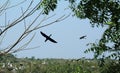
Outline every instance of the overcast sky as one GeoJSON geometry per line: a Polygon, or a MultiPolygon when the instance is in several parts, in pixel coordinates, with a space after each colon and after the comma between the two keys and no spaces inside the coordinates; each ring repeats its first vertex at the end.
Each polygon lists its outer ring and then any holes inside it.
{"type": "MultiPolygon", "coordinates": [[[[54,24],[40,29],[34,32],[36,33],[35,37],[28,47],[40,46],[39,48],[35,49],[22,51],[17,53],[13,53],[19,57],[30,57],[34,56],[37,58],[83,58],[81,57],[92,58],[93,56],[93,54],[91,53],[85,54],[84,51],[90,47],[85,45],[88,43],[99,42],[97,41],[101,38],[102,34],[106,28],[107,27],[101,27],[97,28],[97,27],[92,28],[90,23],[88,19],[81,20],[77,18],[72,16],[72,12],[68,9],[66,8],[68,5],[68,3],[63,1],[62,3],[62,1],[58,4],[58,8],[54,11],[56,12],[51,12],[49,16],[55,14],[56,14],[54,17],[49,20],[44,22],[42,25],[43,25],[52,21],[63,15],[69,15],[67,14],[71,13],[71,16],[70,16],[66,19],[60,22],[58,22],[54,24]],[[45,39],[40,33],[40,30],[48,35],[52,34],[51,38],[55,39],[58,43],[53,43],[49,41],[45,42],[44,43],[45,39]],[[86,39],[79,39],[79,38],[84,35],[87,35],[86,39]]],[[[21,23],[10,30],[8,32],[4,41],[4,42],[3,46],[1,46],[0,47],[3,47],[6,45],[8,45],[13,42],[15,41],[15,39],[22,33],[20,33],[23,29],[23,24],[21,21],[21,23]]],[[[7,15],[7,21],[11,20],[9,21],[11,22],[21,14],[21,6],[24,10],[27,7],[30,2],[30,0],[27,0],[24,4],[20,5],[17,7],[9,9],[6,13],[7,15]]],[[[16,4],[22,1],[23,0],[9,0],[12,1],[8,4],[11,6],[16,4]]],[[[0,16],[1,25],[5,23],[4,16],[5,18],[4,14],[0,16]]],[[[34,15],[27,19],[26,18],[26,23],[30,23],[31,20],[34,19],[35,15],[34,15]]],[[[34,0],[34,2],[33,6],[39,2],[39,0],[34,0]]],[[[1,4],[4,0],[2,0],[0,3],[1,4]]],[[[39,18],[42,19],[42,18],[43,17],[39,18]]],[[[29,40],[29,37],[28,38],[29,40]]]]}

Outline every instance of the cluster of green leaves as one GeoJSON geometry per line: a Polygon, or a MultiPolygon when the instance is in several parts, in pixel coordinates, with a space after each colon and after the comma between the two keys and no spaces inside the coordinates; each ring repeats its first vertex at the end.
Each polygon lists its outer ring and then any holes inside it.
{"type": "MultiPolygon", "coordinates": [[[[40,4],[38,8],[36,9],[41,9],[42,7],[43,11],[43,15],[44,14],[48,15],[50,11],[54,11],[57,7],[58,1],[62,1],[60,0],[43,0],[40,4]]],[[[74,2],[75,3],[76,0],[66,0],[64,1],[68,1],[72,6],[74,2]]]]}
{"type": "Polygon", "coordinates": [[[75,4],[71,6],[73,6],[72,9],[75,14],[78,18],[83,18],[81,19],[86,18],[88,18],[91,22],[93,25],[95,23],[103,25],[103,24],[108,22],[111,21],[115,23],[116,21],[117,20],[118,20],[120,16],[119,12],[120,12],[119,0],[113,1],[115,0],[81,0],[80,2],[76,4],[77,3],[72,3],[75,4]]]}
{"type": "Polygon", "coordinates": [[[55,8],[56,10],[57,4],[57,0],[43,0],[37,9],[43,8],[43,14],[44,14],[48,15],[50,11],[54,11],[55,8]]]}

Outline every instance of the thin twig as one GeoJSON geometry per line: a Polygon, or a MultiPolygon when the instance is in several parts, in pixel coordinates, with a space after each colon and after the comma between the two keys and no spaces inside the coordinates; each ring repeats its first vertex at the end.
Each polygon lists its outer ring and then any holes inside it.
{"type": "Polygon", "coordinates": [[[30,40],[20,47],[15,50],[14,51],[15,54],[15,51],[23,50],[24,49],[28,46],[35,36],[35,33],[31,38],[30,40]]]}
{"type": "Polygon", "coordinates": [[[25,12],[19,17],[10,24],[9,25],[9,26],[4,29],[0,34],[1,35],[2,34],[6,31],[12,27],[16,25],[20,22],[26,18],[27,18],[27,16],[23,17],[24,14],[28,11],[32,4],[32,2],[31,2],[25,12]]]}
{"type": "MultiPolygon", "coordinates": [[[[22,4],[26,1],[28,0],[25,0],[15,5],[5,8],[1,7],[4,8],[0,10],[1,11],[5,10],[18,6],[22,4]]],[[[6,6],[8,4],[9,0],[8,0],[6,6]]]]}
{"type": "MultiPolygon", "coordinates": [[[[26,31],[26,23],[25,18],[24,20],[24,25],[26,31]]],[[[23,16],[24,17],[24,13],[23,15],[24,11],[23,13],[23,8],[21,6],[21,9],[23,16]]]]}
{"type": "Polygon", "coordinates": [[[9,0],[8,0],[1,6],[0,10],[1,8],[0,12],[2,15],[2,13],[7,6],[9,2],[9,0]]]}

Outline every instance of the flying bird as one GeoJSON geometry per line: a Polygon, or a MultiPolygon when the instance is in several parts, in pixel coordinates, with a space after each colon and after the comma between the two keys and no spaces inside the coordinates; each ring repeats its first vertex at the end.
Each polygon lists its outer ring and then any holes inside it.
{"type": "Polygon", "coordinates": [[[51,34],[48,36],[44,33],[41,31],[40,30],[41,35],[46,38],[45,42],[48,40],[54,43],[57,43],[54,39],[50,38],[51,34]]]}
{"type": "Polygon", "coordinates": [[[81,36],[80,39],[85,39],[86,35],[85,36],[81,36]]]}

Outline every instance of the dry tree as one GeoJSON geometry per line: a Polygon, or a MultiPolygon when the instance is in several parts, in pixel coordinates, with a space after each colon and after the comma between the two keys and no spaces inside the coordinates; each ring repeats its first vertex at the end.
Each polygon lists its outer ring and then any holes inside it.
{"type": "Polygon", "coordinates": [[[48,23],[43,25],[43,22],[48,21],[46,20],[50,19],[56,15],[54,14],[50,16],[44,15],[43,14],[43,10],[42,8],[38,10],[37,8],[39,7],[42,2],[42,0],[35,5],[33,4],[34,2],[34,0],[31,0],[28,5],[26,9],[25,10],[21,7],[20,6],[21,10],[21,15],[20,15],[15,19],[10,22],[10,18],[8,21],[7,18],[7,10],[9,10],[18,6],[26,2],[28,0],[25,0],[15,5],[11,6],[9,6],[9,2],[11,1],[8,0],[4,3],[0,7],[0,17],[2,17],[1,15],[4,14],[5,19],[5,23],[4,25],[0,25],[0,56],[10,53],[14,53],[19,51],[31,49],[39,47],[39,46],[28,48],[27,47],[33,39],[35,36],[35,32],[33,31],[35,31],[41,28],[48,26],[57,22],[59,22],[65,19],[70,15],[68,14],[69,15],[64,15],[59,17],[52,21],[48,23]],[[14,41],[9,44],[6,44],[5,48],[4,46],[3,48],[2,43],[4,43],[5,39],[5,36],[8,35],[7,32],[12,29],[16,29],[12,27],[15,27],[17,25],[22,25],[18,23],[20,23],[23,22],[22,24],[24,27],[24,28],[20,30],[24,30],[23,31],[19,37],[14,41]],[[28,21],[28,17],[29,18],[33,15],[37,15],[33,17],[35,18],[32,17],[32,20],[30,22],[26,22],[27,19],[28,21]],[[31,34],[32,34],[31,38],[25,42],[23,42],[21,41],[23,41],[31,34]],[[44,17],[42,19],[38,21],[38,20],[40,17],[44,17]],[[19,45],[21,42],[23,43],[19,46],[19,45]],[[34,32],[34,34],[32,33],[34,32]]]}

